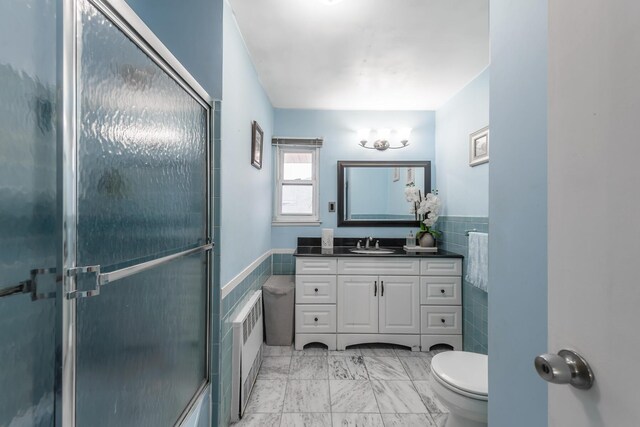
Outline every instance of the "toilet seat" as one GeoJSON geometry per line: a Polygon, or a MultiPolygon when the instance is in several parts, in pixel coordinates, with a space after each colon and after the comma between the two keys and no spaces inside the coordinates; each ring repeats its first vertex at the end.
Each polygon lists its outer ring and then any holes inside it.
{"type": "Polygon", "coordinates": [[[437,354],[432,360],[431,367],[435,380],[448,389],[463,396],[478,400],[488,401],[488,359],[486,355],[475,353],[460,351],[450,351],[437,354]]]}

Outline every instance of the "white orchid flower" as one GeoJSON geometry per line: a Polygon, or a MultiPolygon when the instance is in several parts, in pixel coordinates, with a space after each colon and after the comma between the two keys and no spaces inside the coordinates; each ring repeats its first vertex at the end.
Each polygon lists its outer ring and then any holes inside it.
{"type": "Polygon", "coordinates": [[[407,186],[405,189],[405,197],[408,203],[409,202],[415,202],[419,201],[419,189],[414,186],[407,186]]]}

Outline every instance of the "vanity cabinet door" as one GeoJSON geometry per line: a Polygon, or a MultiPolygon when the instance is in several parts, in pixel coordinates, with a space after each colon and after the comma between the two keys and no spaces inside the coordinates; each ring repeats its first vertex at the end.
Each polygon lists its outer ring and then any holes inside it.
{"type": "Polygon", "coordinates": [[[420,332],[420,310],[419,287],[419,278],[415,276],[379,276],[379,332],[391,334],[395,333],[400,334],[416,334],[420,332]]]}
{"type": "Polygon", "coordinates": [[[338,313],[337,317],[338,321],[338,332],[347,333],[378,333],[378,297],[380,290],[380,285],[377,276],[338,276],[338,296],[337,301],[338,313]]]}

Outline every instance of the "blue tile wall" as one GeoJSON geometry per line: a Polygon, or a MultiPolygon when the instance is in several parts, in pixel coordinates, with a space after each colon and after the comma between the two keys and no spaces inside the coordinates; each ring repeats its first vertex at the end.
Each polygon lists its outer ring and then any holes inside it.
{"type": "Polygon", "coordinates": [[[273,275],[295,275],[295,257],[291,254],[273,254],[273,275]]]}
{"type": "Polygon", "coordinates": [[[220,360],[218,397],[212,401],[218,402],[217,408],[219,413],[217,420],[219,426],[224,427],[230,425],[231,403],[232,345],[232,334],[230,321],[234,316],[237,311],[253,294],[256,290],[260,289],[272,274],[272,256],[269,256],[258,266],[223,299],[221,304],[220,339],[220,344],[218,350],[220,360]]]}
{"type": "Polygon", "coordinates": [[[468,250],[468,238],[465,234],[467,230],[475,229],[480,232],[488,232],[488,217],[466,217],[444,216],[439,218],[436,228],[444,233],[438,242],[438,246],[443,249],[464,255],[462,300],[463,310],[463,344],[464,350],[487,354],[488,350],[488,340],[487,336],[488,324],[488,293],[473,286],[464,279],[464,275],[467,270],[468,250]]]}

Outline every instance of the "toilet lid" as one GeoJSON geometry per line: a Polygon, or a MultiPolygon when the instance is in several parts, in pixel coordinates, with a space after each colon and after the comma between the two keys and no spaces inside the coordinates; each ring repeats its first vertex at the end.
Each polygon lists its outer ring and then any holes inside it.
{"type": "Polygon", "coordinates": [[[432,372],[447,384],[456,389],[479,396],[488,396],[488,357],[482,354],[459,351],[449,351],[437,354],[433,357],[431,366],[432,372]]]}

